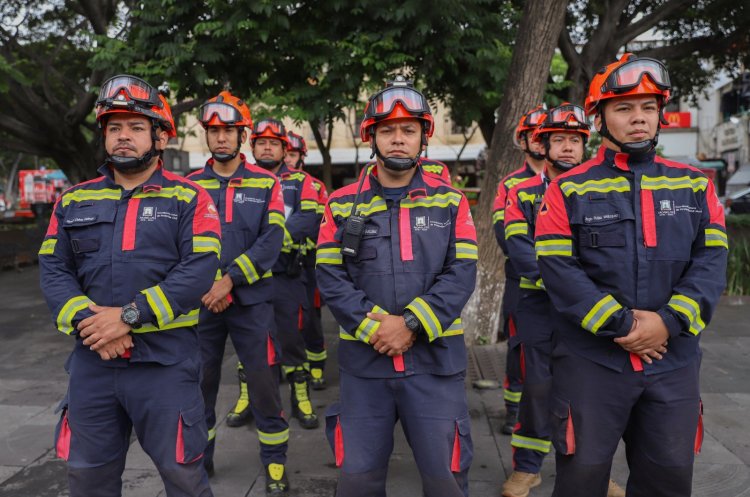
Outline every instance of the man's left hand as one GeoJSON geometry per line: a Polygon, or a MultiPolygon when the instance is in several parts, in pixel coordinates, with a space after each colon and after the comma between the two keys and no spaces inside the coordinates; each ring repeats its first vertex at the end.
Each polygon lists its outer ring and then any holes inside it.
{"type": "Polygon", "coordinates": [[[108,343],[127,334],[131,330],[130,326],[124,323],[121,319],[122,307],[107,307],[90,304],[89,309],[96,314],[81,321],[77,327],[80,337],[84,339],[83,344],[92,348],[90,349],[96,351],[108,343]]]}
{"type": "Polygon", "coordinates": [[[646,362],[651,363],[651,358],[659,360],[666,351],[666,347],[669,337],[669,332],[660,316],[656,312],[640,310],[633,310],[634,317],[637,321],[637,325],[624,337],[615,338],[614,341],[629,352],[637,354],[646,360],[646,362]]]}
{"type": "Polygon", "coordinates": [[[401,355],[411,347],[416,339],[416,335],[406,326],[403,316],[373,313],[368,313],[367,317],[375,321],[379,321],[380,325],[377,330],[370,339],[370,343],[377,352],[391,356],[401,355]]]}
{"type": "Polygon", "coordinates": [[[231,291],[233,287],[233,283],[230,276],[226,273],[221,279],[214,282],[211,289],[202,297],[201,301],[206,308],[215,312],[212,308],[216,309],[216,304],[226,297],[231,291]]]}

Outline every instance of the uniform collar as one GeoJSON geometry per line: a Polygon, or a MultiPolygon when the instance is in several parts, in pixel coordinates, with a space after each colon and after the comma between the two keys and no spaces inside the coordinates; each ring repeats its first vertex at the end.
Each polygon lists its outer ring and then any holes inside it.
{"type": "Polygon", "coordinates": [[[283,161],[281,166],[276,173],[276,176],[280,178],[285,177],[287,177],[294,173],[300,171],[291,171],[283,161]]]}
{"type": "MultiPolygon", "coordinates": [[[[135,188],[142,188],[143,192],[155,191],[159,191],[162,189],[164,180],[163,173],[163,163],[161,159],[158,159],[158,164],[150,177],[143,184],[135,188]]],[[[114,175],[111,168],[106,163],[98,168],[98,172],[107,178],[108,182],[113,185],[120,186],[115,183],[114,175]]]]}
{"type": "Polygon", "coordinates": [[[653,163],[656,154],[653,150],[647,153],[639,154],[629,154],[620,152],[601,146],[599,151],[597,157],[602,159],[606,163],[615,168],[625,171],[631,171],[635,169],[642,168],[653,163]]]}
{"type": "MultiPolygon", "coordinates": [[[[427,186],[424,180],[421,167],[417,166],[415,173],[410,182],[406,187],[406,191],[409,197],[413,199],[421,197],[427,196],[427,186]]],[[[379,181],[378,176],[378,166],[376,162],[372,167],[363,187],[362,191],[365,191],[371,187],[379,191],[382,197],[382,185],[379,181]]]]}
{"type": "Polygon", "coordinates": [[[205,171],[208,175],[220,181],[229,181],[236,178],[242,178],[246,163],[246,157],[243,153],[239,153],[241,161],[238,167],[234,173],[230,177],[226,177],[221,175],[217,173],[214,169],[215,160],[213,158],[209,158],[207,162],[206,161],[205,171]]]}

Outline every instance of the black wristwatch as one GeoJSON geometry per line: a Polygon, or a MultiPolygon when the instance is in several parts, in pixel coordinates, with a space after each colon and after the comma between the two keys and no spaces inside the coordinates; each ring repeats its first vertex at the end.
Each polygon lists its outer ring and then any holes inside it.
{"type": "Polygon", "coordinates": [[[414,313],[408,309],[403,312],[403,317],[405,321],[406,327],[414,333],[418,335],[422,328],[421,323],[414,313]]]}
{"type": "Polygon", "coordinates": [[[132,328],[137,329],[141,327],[140,318],[140,312],[134,302],[133,302],[122,307],[121,316],[121,320],[126,324],[132,328]]]}

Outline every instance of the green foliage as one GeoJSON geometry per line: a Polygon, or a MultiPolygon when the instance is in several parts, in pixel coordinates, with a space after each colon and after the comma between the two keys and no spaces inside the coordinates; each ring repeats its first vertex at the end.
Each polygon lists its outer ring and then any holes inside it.
{"type": "Polygon", "coordinates": [[[727,271],[727,293],[730,295],[750,295],[750,239],[744,237],[730,240],[727,271]]]}

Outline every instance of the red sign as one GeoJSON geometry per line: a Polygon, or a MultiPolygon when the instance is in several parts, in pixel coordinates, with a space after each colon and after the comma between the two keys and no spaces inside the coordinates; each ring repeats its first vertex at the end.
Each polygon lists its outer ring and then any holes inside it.
{"type": "Polygon", "coordinates": [[[690,112],[665,112],[665,117],[669,124],[665,127],[670,128],[691,128],[691,116],[690,112]]]}

